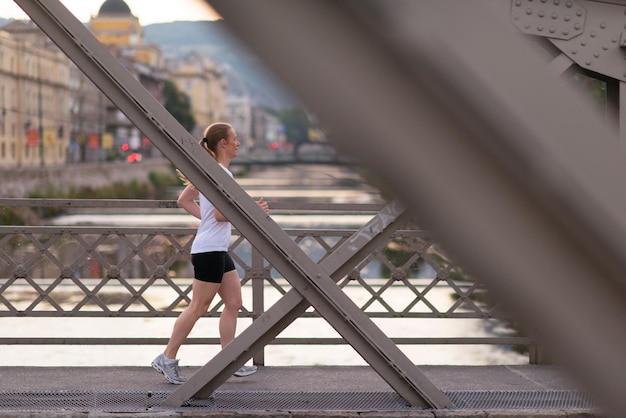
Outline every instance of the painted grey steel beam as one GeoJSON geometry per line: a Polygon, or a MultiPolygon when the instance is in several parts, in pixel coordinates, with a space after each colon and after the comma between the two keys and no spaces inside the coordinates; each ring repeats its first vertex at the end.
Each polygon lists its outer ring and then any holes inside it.
{"type": "Polygon", "coordinates": [[[564,73],[569,69],[575,64],[567,55],[562,53],[557,56],[548,64],[548,69],[552,75],[558,76],[564,73]]]}
{"type": "Polygon", "coordinates": [[[620,141],[626,145],[626,82],[622,81],[619,81],[618,94],[618,104],[617,102],[618,110],[618,128],[620,141]]]}
{"type": "Polygon", "coordinates": [[[227,0],[210,1],[234,32],[295,95],[299,96],[330,129],[333,144],[366,164],[407,202],[419,223],[428,227],[470,273],[486,283],[499,299],[517,312],[527,327],[545,341],[559,363],[580,380],[605,409],[619,417],[626,409],[625,364],[626,338],[622,325],[626,322],[626,245],[626,163],[624,147],[578,95],[549,73],[543,60],[504,22],[493,17],[489,2],[440,0],[359,2],[318,0],[250,2],[227,0]]]}
{"type": "MultiPolygon", "coordinates": [[[[304,313],[310,305],[297,291],[291,289],[269,309],[249,326],[232,342],[218,353],[183,385],[169,396],[162,404],[166,406],[179,406],[192,397],[205,398],[225,382],[228,378],[260,349],[274,340],[283,330],[304,313]]],[[[365,256],[380,247],[381,243],[388,241],[395,231],[409,220],[409,215],[403,204],[393,201],[331,253],[320,263],[320,267],[336,282],[346,275],[365,256]]]]}
{"type": "Polygon", "coordinates": [[[31,18],[96,85],[152,142],[155,146],[191,180],[288,281],[371,366],[392,388],[410,404],[426,407],[443,408],[452,406],[451,402],[419,371],[396,345],[352,302],[323,270],[301,250],[298,246],[218,165],[182,127],[95,38],[58,0],[14,0],[31,18]]]}

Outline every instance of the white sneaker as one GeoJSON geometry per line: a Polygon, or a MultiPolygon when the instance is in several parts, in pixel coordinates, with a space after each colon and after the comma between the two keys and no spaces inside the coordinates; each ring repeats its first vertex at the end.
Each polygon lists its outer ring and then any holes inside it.
{"type": "Polygon", "coordinates": [[[243,365],[240,369],[233,373],[234,376],[239,377],[243,377],[251,375],[257,372],[257,366],[249,366],[243,365]]]}
{"type": "Polygon", "coordinates": [[[172,360],[168,361],[162,353],[152,361],[151,365],[154,369],[163,374],[166,380],[173,384],[180,385],[184,384],[187,380],[180,376],[180,372],[178,364],[178,360],[172,360]]]}

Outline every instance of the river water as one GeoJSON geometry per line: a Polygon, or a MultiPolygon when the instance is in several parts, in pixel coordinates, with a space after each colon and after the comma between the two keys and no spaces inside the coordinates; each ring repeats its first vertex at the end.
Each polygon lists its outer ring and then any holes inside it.
{"type": "MultiPolygon", "coordinates": [[[[263,197],[270,202],[290,200],[343,203],[377,203],[382,201],[377,191],[366,185],[357,175],[345,168],[308,166],[304,167],[285,167],[257,172],[253,176],[237,180],[253,197],[263,197]]],[[[175,318],[66,318],[22,318],[0,318],[0,329],[3,337],[117,337],[169,337],[175,318]]],[[[163,348],[156,346],[91,346],[48,345],[44,346],[4,346],[0,362],[0,366],[146,366],[163,348]]],[[[415,363],[421,365],[487,365],[528,363],[527,356],[518,354],[506,347],[486,345],[423,345],[399,347],[415,363]]],[[[439,319],[374,319],[375,323],[390,337],[483,337],[507,335],[511,331],[498,321],[439,319]]],[[[348,345],[321,346],[317,345],[283,346],[269,344],[265,349],[265,361],[267,366],[301,365],[366,365],[365,361],[348,345]]],[[[88,218],[79,214],[57,218],[54,224],[73,225],[89,222],[98,225],[188,225],[195,221],[190,216],[178,214],[158,215],[133,215],[89,214],[88,218]]],[[[370,216],[330,216],[275,215],[276,223],[286,228],[294,226],[309,227],[322,223],[340,228],[361,226],[369,220],[370,216]]],[[[339,337],[323,318],[300,318],[290,325],[279,337],[310,338],[313,329],[316,337],[339,337]]],[[[184,345],[179,352],[182,366],[201,366],[220,350],[216,346],[184,345]]],[[[217,337],[217,318],[201,318],[189,337],[217,337]]],[[[429,292],[429,302],[436,306],[450,304],[450,290],[442,287],[429,292]]],[[[401,304],[415,295],[405,290],[393,288],[385,292],[385,299],[401,304]]],[[[372,296],[359,287],[351,286],[344,290],[358,305],[362,304],[372,296]]],[[[419,272],[425,279],[434,277],[435,272],[426,268],[419,272]]],[[[245,329],[251,322],[247,319],[239,319],[239,330],[245,329]]],[[[266,297],[266,306],[273,304],[279,295],[272,299],[271,292],[266,297]]],[[[244,300],[251,300],[250,288],[244,287],[244,300]]]]}

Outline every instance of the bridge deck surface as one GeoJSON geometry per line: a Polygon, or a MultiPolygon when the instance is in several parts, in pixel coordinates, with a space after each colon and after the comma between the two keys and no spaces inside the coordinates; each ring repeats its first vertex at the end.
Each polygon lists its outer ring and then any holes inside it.
{"type": "MultiPolygon", "coordinates": [[[[453,411],[430,411],[409,407],[374,370],[366,366],[317,366],[261,367],[255,375],[242,378],[232,377],[215,392],[212,399],[200,400],[177,409],[159,407],[160,402],[177,388],[164,380],[160,374],[146,367],[0,367],[0,417],[30,416],[31,412],[38,411],[36,416],[94,416],[98,414],[118,413],[151,416],[259,416],[281,416],[294,414],[301,417],[318,416],[356,416],[368,411],[376,416],[454,417],[533,416],[602,416],[591,400],[565,373],[553,366],[516,365],[512,366],[421,366],[420,370],[459,407],[453,411]],[[101,397],[101,404],[91,403],[97,397],[101,397]],[[90,398],[87,404],[79,399],[90,398]],[[497,411],[502,411],[501,415],[493,415],[497,411]]],[[[182,367],[182,374],[189,377],[198,367],[182,367]]]]}

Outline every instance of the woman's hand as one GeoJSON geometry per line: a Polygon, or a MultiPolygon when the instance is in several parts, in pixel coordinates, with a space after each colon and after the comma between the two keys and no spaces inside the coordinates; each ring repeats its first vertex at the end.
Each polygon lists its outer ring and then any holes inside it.
{"type": "Polygon", "coordinates": [[[263,198],[260,198],[257,202],[257,203],[262,210],[266,213],[269,214],[269,207],[268,203],[263,200],[263,198]]]}

